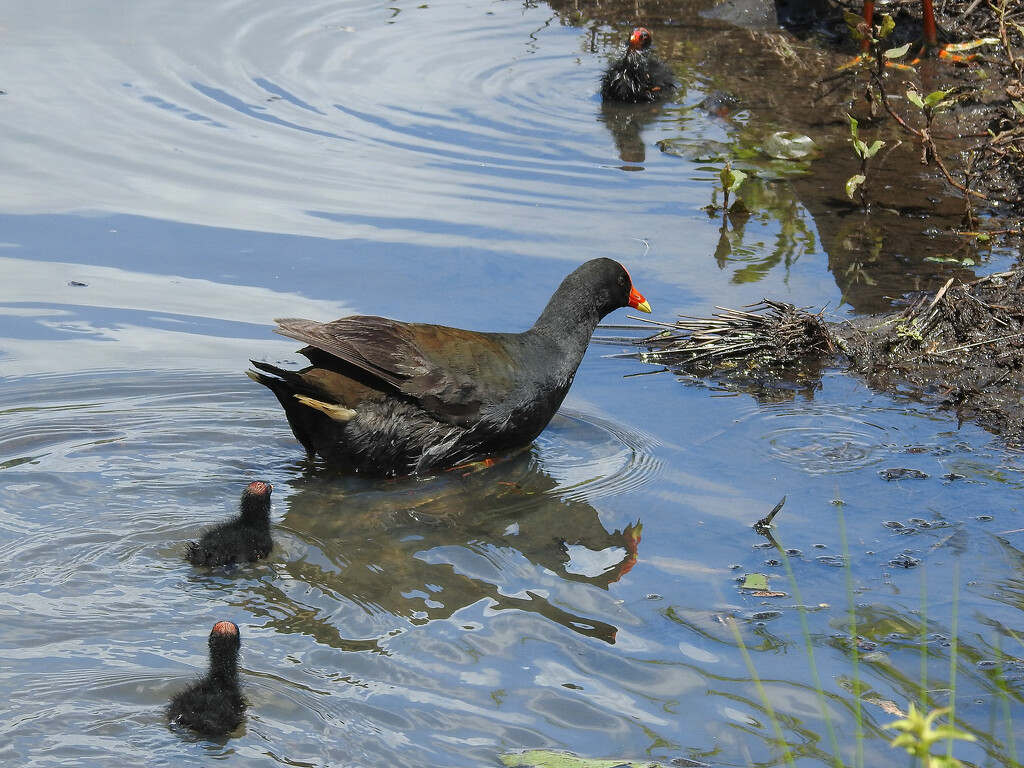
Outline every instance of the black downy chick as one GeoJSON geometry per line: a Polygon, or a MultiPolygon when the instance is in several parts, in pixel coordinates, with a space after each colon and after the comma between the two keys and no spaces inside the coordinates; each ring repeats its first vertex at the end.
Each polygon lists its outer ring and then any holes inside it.
{"type": "Polygon", "coordinates": [[[248,485],[241,497],[238,517],[207,531],[198,542],[189,542],[187,560],[194,566],[215,567],[246,563],[267,557],[273,548],[273,541],[270,530],[270,498],[273,487],[269,482],[255,481],[248,485]]]}
{"type": "Polygon", "coordinates": [[[601,94],[604,101],[631,103],[653,102],[670,94],[676,86],[671,69],[652,51],[652,37],[650,31],[642,27],[638,27],[632,32],[624,54],[609,66],[602,80],[601,94]]]}
{"type": "Polygon", "coordinates": [[[246,703],[241,693],[238,677],[238,654],[240,646],[240,637],[238,627],[230,621],[220,621],[213,626],[209,637],[210,667],[206,675],[190,684],[174,696],[168,708],[168,715],[172,723],[179,725],[206,736],[224,736],[236,730],[243,721],[246,703]]]}

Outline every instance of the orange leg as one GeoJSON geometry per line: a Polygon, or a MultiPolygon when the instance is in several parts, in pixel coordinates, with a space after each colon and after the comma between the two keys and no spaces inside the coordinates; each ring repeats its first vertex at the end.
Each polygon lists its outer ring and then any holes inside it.
{"type": "MultiPolygon", "coordinates": [[[[865,0],[862,12],[862,16],[870,27],[873,24],[874,10],[874,0],[865,0]]],[[[870,50],[871,42],[866,36],[861,43],[862,55],[866,55],[870,50]]]]}
{"type": "Polygon", "coordinates": [[[933,0],[923,0],[923,30],[922,35],[924,48],[931,49],[938,47],[938,41],[937,32],[934,15],[933,0]]]}

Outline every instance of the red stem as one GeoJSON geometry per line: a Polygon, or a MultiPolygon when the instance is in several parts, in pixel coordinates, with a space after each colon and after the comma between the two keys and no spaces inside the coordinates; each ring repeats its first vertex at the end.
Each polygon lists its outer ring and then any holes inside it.
{"type": "MultiPolygon", "coordinates": [[[[865,0],[864,2],[862,15],[869,27],[869,28],[873,26],[874,6],[874,0],[865,0]]],[[[862,52],[868,52],[871,46],[870,39],[866,38],[861,41],[862,52]]],[[[930,4],[930,0],[925,1],[930,4]]]]}
{"type": "Polygon", "coordinates": [[[937,33],[933,5],[933,0],[923,0],[923,43],[929,50],[938,46],[937,33]]]}

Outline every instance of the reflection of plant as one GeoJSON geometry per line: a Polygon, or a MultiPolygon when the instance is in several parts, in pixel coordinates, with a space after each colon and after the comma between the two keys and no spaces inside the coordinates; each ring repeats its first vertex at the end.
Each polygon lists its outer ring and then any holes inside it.
{"type": "MultiPolygon", "coordinates": [[[[962,768],[963,764],[952,756],[953,740],[976,742],[999,764],[1020,767],[1013,742],[1014,728],[1008,705],[1010,699],[1020,700],[1000,675],[987,679],[1003,700],[1007,743],[1001,743],[992,729],[969,732],[956,727],[952,707],[940,707],[931,700],[933,693],[941,691],[953,702],[957,699],[957,673],[964,650],[968,657],[967,668],[977,683],[975,672],[979,659],[999,658],[1012,665],[1024,663],[991,648],[962,646],[957,628],[958,602],[958,567],[953,567],[952,627],[938,634],[926,619],[919,621],[902,610],[878,611],[856,603],[859,590],[855,587],[841,501],[836,500],[849,608],[848,620],[841,620],[842,634],[831,636],[829,644],[849,654],[852,675],[839,684],[851,696],[843,702],[855,729],[851,768],[884,764],[877,760],[865,759],[866,736],[884,737],[883,728],[900,731],[889,745],[905,749],[917,759],[917,768],[962,768]],[[920,651],[921,667],[917,675],[902,670],[884,644],[895,650],[913,637],[920,651]],[[923,702],[924,710],[911,703],[907,712],[902,712],[893,699],[873,690],[867,675],[876,675],[902,689],[907,698],[923,702]],[[949,647],[949,677],[941,689],[929,684],[927,662],[937,658],[936,649],[949,647]],[[866,703],[900,719],[883,725],[875,725],[862,705],[866,703]],[[946,742],[946,755],[931,755],[935,742],[946,742]],[[936,721],[948,714],[950,723],[936,725],[936,721]]],[[[793,599],[799,607],[807,657],[824,724],[832,749],[832,764],[841,768],[850,764],[845,762],[835,735],[840,725],[827,704],[841,700],[836,694],[825,691],[815,665],[815,636],[808,627],[806,601],[801,597],[797,575],[791,564],[791,551],[777,541],[772,530],[759,530],[778,554],[778,561],[785,569],[793,599]]],[[[775,726],[775,737],[764,736],[783,749],[780,762],[793,763],[795,754],[792,741],[781,739],[777,730],[788,722],[785,710],[764,700],[763,707],[775,726]]],[[[733,634],[744,655],[753,681],[763,700],[767,695],[744,648],[742,639],[733,620],[733,634]]],[[[926,576],[922,571],[921,616],[928,610],[926,576]]]]}
{"type": "Polygon", "coordinates": [[[948,754],[937,756],[931,754],[933,743],[940,741],[950,741],[957,739],[972,742],[976,740],[973,735],[960,730],[951,724],[935,726],[935,720],[951,711],[948,707],[934,710],[926,714],[918,711],[912,702],[906,717],[888,724],[886,728],[894,729],[902,732],[892,740],[893,747],[902,747],[912,756],[918,759],[921,765],[927,768],[960,768],[962,763],[948,754]]]}
{"type": "Polygon", "coordinates": [[[768,183],[757,177],[748,178],[743,188],[744,202],[753,213],[749,219],[745,217],[731,217],[731,229],[723,228],[715,257],[719,267],[725,269],[730,263],[736,266],[730,281],[735,284],[745,284],[759,282],[774,269],[781,267],[788,271],[803,255],[816,250],[815,232],[808,225],[807,214],[793,197],[791,187],[768,183]],[[763,239],[765,231],[770,228],[773,234],[773,241],[769,248],[763,239]]]}
{"type": "Polygon", "coordinates": [[[856,221],[851,217],[840,229],[834,241],[848,254],[856,254],[856,258],[847,263],[844,269],[836,271],[837,283],[842,292],[842,302],[846,303],[850,292],[857,285],[875,286],[879,283],[872,275],[873,270],[878,269],[884,245],[884,234],[869,221],[856,221]]]}

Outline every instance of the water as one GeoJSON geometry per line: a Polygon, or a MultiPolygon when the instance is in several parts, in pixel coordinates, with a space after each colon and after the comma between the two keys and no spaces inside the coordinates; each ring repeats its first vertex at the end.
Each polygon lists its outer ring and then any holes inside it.
{"type": "Polygon", "coordinates": [[[307,464],[274,398],[242,374],[250,358],[297,363],[296,345],[269,332],[277,315],[329,319],[358,311],[488,330],[528,328],[561,277],[586,257],[620,258],[661,319],[772,298],[837,307],[847,286],[814,237],[816,220],[785,195],[723,249],[719,223],[702,212],[717,171],[655,149],[658,138],[726,141],[733,129],[687,111],[711,86],[695,71],[674,103],[642,116],[641,159],[594,96],[601,68],[623,31],[597,22],[570,27],[547,6],[452,1],[418,7],[359,3],[149,2],[11,4],[0,14],[3,136],[0,275],[0,522],[1,761],[6,765],[206,765],[218,758],[255,765],[494,766],[503,752],[546,747],[594,758],[696,759],[715,764],[782,763],[777,732],[802,765],[855,760],[858,700],[867,766],[899,760],[883,728],[909,700],[948,705],[954,636],[959,724],[981,739],[955,753],[979,765],[1004,765],[1021,735],[1021,460],[982,432],[927,407],[876,394],[837,370],[818,387],[758,402],[591,348],[564,409],[530,450],[487,472],[398,481],[340,477],[307,464]],[[241,626],[243,680],[251,705],[243,731],[230,739],[201,739],[169,730],[161,708],[203,666],[209,627],[223,618],[241,626]],[[197,572],[183,561],[186,542],[229,514],[247,482],[273,482],[275,551],[267,562],[229,572],[197,572]],[[774,532],[788,559],[749,527],[786,495],[774,532]],[[744,573],[766,573],[773,597],[739,589],[744,573]],[[882,471],[916,469],[928,477],[887,481],[882,471]]]}

